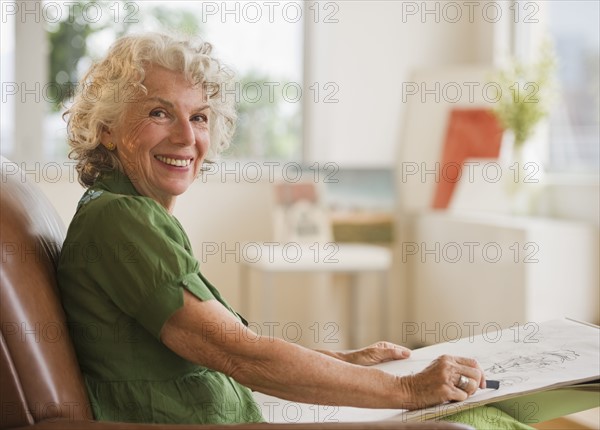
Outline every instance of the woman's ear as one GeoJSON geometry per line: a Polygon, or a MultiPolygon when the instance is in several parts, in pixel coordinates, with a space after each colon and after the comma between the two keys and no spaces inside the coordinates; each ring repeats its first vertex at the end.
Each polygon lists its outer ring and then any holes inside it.
{"type": "Polygon", "coordinates": [[[101,144],[107,149],[111,151],[115,149],[116,145],[113,140],[113,137],[110,130],[105,126],[103,126],[100,138],[101,144]]]}

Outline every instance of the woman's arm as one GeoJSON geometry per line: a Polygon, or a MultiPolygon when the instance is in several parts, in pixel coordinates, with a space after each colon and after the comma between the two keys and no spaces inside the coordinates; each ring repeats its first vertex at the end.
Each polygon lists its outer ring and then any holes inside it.
{"type": "Polygon", "coordinates": [[[307,403],[354,406],[359,407],[416,409],[441,403],[450,400],[464,400],[484,384],[483,373],[474,360],[445,356],[438,358],[424,371],[415,375],[400,377],[372,368],[351,364],[315,351],[275,338],[260,336],[248,329],[216,300],[201,301],[185,290],[184,305],[167,322],[161,332],[161,340],[172,350],[188,360],[229,375],[240,383],[254,390],[285,399],[307,403]],[[455,386],[461,374],[473,380],[464,392],[455,386]]]}

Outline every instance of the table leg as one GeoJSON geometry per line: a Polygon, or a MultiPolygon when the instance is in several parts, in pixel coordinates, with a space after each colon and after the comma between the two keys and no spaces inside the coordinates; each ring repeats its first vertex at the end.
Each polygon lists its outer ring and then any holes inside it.
{"type": "Polygon", "coordinates": [[[249,320],[250,306],[249,299],[250,295],[248,291],[250,287],[249,282],[249,274],[250,268],[245,264],[241,264],[240,271],[240,311],[243,317],[249,320]]]}
{"type": "Polygon", "coordinates": [[[389,336],[388,325],[389,324],[388,313],[387,298],[388,272],[383,270],[380,274],[380,330],[382,340],[389,341],[388,334],[389,336]]]}
{"type": "Polygon", "coordinates": [[[274,321],[274,311],[273,282],[273,274],[267,273],[263,271],[263,278],[264,282],[262,283],[263,293],[263,314],[264,322],[273,323],[274,321]]]}
{"type": "Polygon", "coordinates": [[[349,282],[350,283],[348,319],[349,338],[349,348],[352,349],[358,348],[358,334],[357,334],[360,321],[357,296],[358,282],[359,273],[355,272],[354,273],[350,273],[349,282]]]}

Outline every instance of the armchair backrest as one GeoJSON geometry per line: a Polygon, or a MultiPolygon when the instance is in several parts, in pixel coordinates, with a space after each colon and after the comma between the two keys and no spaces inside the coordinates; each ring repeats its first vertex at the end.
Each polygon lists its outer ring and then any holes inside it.
{"type": "Polygon", "coordinates": [[[92,419],[91,409],[68,330],[56,283],[56,266],[65,235],[64,226],[53,207],[36,185],[27,180],[16,164],[1,158],[1,194],[0,236],[1,246],[0,275],[0,321],[1,325],[0,344],[0,406],[0,429],[30,425],[40,421],[56,418],[65,418],[75,421],[92,419]]]}

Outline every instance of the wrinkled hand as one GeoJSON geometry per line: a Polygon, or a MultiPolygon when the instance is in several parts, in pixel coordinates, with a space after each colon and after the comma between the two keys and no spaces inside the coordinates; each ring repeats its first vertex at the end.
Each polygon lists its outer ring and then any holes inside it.
{"type": "Polygon", "coordinates": [[[443,403],[449,401],[464,401],[478,389],[485,387],[485,378],[482,370],[475,359],[444,355],[439,357],[420,373],[409,376],[402,377],[401,381],[406,385],[411,400],[405,405],[405,409],[419,409],[443,403]],[[468,384],[461,389],[457,387],[461,375],[468,377],[468,384]]]}
{"type": "Polygon", "coordinates": [[[408,358],[410,355],[410,350],[404,347],[389,342],[381,341],[364,348],[354,351],[349,352],[344,354],[344,360],[350,363],[359,365],[368,366],[384,362],[408,358]]]}

